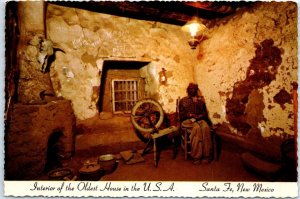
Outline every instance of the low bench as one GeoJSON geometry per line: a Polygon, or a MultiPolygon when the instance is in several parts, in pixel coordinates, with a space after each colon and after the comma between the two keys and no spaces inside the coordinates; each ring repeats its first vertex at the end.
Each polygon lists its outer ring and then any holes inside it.
{"type": "Polygon", "coordinates": [[[273,180],[276,175],[277,174],[278,174],[282,167],[282,165],[269,162],[258,157],[248,152],[246,152],[241,155],[242,162],[245,167],[254,172],[258,174],[266,177],[271,180],[273,180]]]}

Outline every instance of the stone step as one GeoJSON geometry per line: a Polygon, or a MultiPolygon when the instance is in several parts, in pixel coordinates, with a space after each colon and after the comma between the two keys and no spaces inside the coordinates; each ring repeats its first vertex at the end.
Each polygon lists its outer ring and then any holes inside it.
{"type": "Polygon", "coordinates": [[[77,127],[78,131],[82,134],[89,133],[100,133],[109,131],[112,132],[116,132],[121,130],[134,131],[135,131],[135,129],[132,124],[130,120],[130,117],[121,117],[116,116],[109,119],[105,120],[97,118],[97,117],[89,119],[90,120],[78,122],[77,127]]]}
{"type": "Polygon", "coordinates": [[[122,130],[110,132],[108,131],[105,132],[87,133],[75,136],[75,152],[78,156],[78,154],[87,153],[93,155],[100,155],[110,153],[118,153],[122,151],[129,150],[137,150],[142,149],[147,145],[140,140],[137,136],[134,131],[129,131],[122,129],[122,130]]]}
{"type": "Polygon", "coordinates": [[[129,150],[139,150],[145,148],[146,144],[137,136],[136,131],[131,122],[130,117],[126,116],[116,116],[114,115],[108,119],[104,119],[97,116],[77,123],[77,127],[78,133],[75,138],[75,154],[83,154],[100,155],[110,153],[118,153],[122,151],[129,150]]]}

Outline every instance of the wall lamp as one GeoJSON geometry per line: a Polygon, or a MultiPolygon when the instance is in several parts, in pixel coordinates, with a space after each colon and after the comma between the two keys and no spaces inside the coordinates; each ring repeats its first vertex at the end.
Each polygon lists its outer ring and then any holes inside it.
{"type": "Polygon", "coordinates": [[[182,28],[183,31],[186,32],[190,33],[191,37],[188,42],[188,43],[191,47],[191,49],[196,49],[197,45],[200,43],[203,38],[204,31],[208,28],[203,24],[202,24],[198,18],[199,17],[193,17],[192,19],[185,24],[182,28]]]}
{"type": "Polygon", "coordinates": [[[163,69],[159,72],[159,80],[160,84],[165,85],[166,85],[167,81],[166,69],[165,68],[161,68],[163,69]]]}

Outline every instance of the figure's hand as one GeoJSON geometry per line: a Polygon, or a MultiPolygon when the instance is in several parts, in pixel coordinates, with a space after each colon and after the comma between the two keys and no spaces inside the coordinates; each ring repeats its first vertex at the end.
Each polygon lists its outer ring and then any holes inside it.
{"type": "Polygon", "coordinates": [[[194,123],[196,120],[195,118],[191,118],[190,121],[194,123]]]}

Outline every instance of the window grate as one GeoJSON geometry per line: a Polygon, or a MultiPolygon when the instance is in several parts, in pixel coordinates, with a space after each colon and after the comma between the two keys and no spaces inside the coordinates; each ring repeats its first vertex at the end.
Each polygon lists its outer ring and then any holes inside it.
{"type": "Polygon", "coordinates": [[[117,79],[113,80],[112,81],[112,97],[113,111],[114,113],[119,112],[130,112],[135,103],[138,101],[138,81],[134,79],[120,80],[115,80],[117,79]]]}

